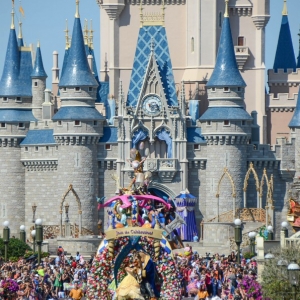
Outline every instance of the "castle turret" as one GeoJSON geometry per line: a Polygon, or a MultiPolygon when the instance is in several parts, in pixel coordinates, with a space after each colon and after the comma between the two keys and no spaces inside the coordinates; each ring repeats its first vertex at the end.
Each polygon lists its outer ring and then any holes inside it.
{"type": "Polygon", "coordinates": [[[282,69],[286,72],[289,68],[295,70],[296,68],[296,64],[294,51],[289,24],[288,17],[288,13],[286,0],[284,0],[284,5],[282,13],[282,19],[280,31],[278,41],[275,58],[273,69],[274,69],[276,73],[278,69],[282,69]]]}
{"type": "Polygon", "coordinates": [[[45,97],[44,98],[45,93],[44,92],[46,88],[46,78],[48,77],[44,69],[41,51],[40,47],[40,43],[39,42],[37,46],[35,62],[33,70],[31,74],[32,82],[32,92],[33,96],[32,101],[33,115],[38,119],[42,119],[42,104],[44,103],[45,97]]]}
{"type": "Polygon", "coordinates": [[[206,111],[200,118],[202,133],[207,142],[206,193],[206,198],[209,202],[203,210],[205,218],[212,218],[228,211],[241,207],[243,194],[242,190],[234,188],[242,186],[242,182],[247,169],[247,145],[251,135],[251,128],[252,118],[246,111],[244,107],[244,95],[246,85],[238,69],[235,56],[231,32],[228,10],[228,4],[229,0],[226,0],[226,7],[215,68],[207,84],[209,106],[206,111]],[[226,179],[220,183],[221,178],[226,179]]]}
{"type": "Polygon", "coordinates": [[[1,195],[0,204],[0,225],[2,226],[3,221],[7,220],[11,221],[11,235],[16,235],[19,231],[19,225],[24,224],[25,218],[24,212],[25,210],[25,171],[21,161],[21,153],[20,144],[27,134],[30,122],[36,120],[32,114],[31,105],[31,80],[30,75],[32,71],[31,49],[21,46],[19,48],[14,23],[14,7],[12,13],[12,21],[9,36],[4,67],[0,84],[0,162],[3,175],[1,180],[0,191],[1,195]]]}
{"type": "MultiPolygon", "coordinates": [[[[70,222],[78,224],[88,232],[95,232],[97,225],[97,214],[95,197],[98,193],[98,175],[97,152],[97,146],[99,139],[102,135],[104,118],[95,108],[96,93],[98,85],[88,63],[79,13],[79,1],[76,2],[76,12],[73,30],[71,47],[68,50],[68,54],[63,64],[63,68],[59,84],[59,90],[61,101],[61,107],[53,117],[54,125],[54,137],[59,146],[58,171],[59,176],[57,186],[59,193],[63,194],[67,188],[71,183],[78,196],[79,201],[70,200],[70,222]]],[[[57,219],[53,222],[57,225],[57,219]]]]}

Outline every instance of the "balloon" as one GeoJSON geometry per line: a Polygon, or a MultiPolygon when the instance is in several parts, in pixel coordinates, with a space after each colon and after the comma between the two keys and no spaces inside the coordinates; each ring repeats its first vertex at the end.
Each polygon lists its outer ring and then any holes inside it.
{"type": "Polygon", "coordinates": [[[135,161],[132,162],[132,167],[135,169],[139,167],[139,162],[135,160],[135,161]]]}
{"type": "Polygon", "coordinates": [[[146,148],[144,153],[146,157],[149,155],[149,148],[146,148]]]}
{"type": "Polygon", "coordinates": [[[144,149],[144,142],[141,142],[139,145],[139,149],[142,150],[144,149]]]}
{"type": "Polygon", "coordinates": [[[134,159],[136,155],[136,149],[134,148],[133,147],[130,151],[130,157],[134,159]]]}

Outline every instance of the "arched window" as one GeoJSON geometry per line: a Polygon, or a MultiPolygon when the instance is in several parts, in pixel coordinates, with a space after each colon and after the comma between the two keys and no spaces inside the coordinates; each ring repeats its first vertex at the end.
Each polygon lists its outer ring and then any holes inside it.
{"type": "Polygon", "coordinates": [[[195,49],[194,38],[193,36],[191,39],[191,52],[193,53],[195,49]]]}
{"type": "Polygon", "coordinates": [[[222,12],[219,12],[219,28],[223,27],[222,26],[222,12]]]}

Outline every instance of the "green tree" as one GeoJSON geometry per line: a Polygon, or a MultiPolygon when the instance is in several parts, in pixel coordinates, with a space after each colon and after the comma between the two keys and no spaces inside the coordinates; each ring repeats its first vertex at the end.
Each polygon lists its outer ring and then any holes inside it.
{"type": "MultiPolygon", "coordinates": [[[[11,257],[15,257],[20,258],[18,257],[24,256],[25,252],[32,249],[27,245],[27,244],[18,239],[11,238],[9,241],[8,248],[8,258],[11,257]]],[[[3,256],[4,256],[4,245],[3,240],[4,239],[0,238],[0,255],[3,256]]]]}
{"type": "Polygon", "coordinates": [[[262,281],[261,283],[263,291],[264,297],[268,297],[273,300],[291,299],[292,286],[289,281],[287,270],[287,265],[280,267],[278,264],[279,260],[284,261],[288,264],[295,260],[299,265],[300,261],[300,246],[296,245],[292,247],[281,249],[275,249],[271,251],[274,256],[274,259],[269,259],[265,261],[264,268],[262,275],[262,281]]]}

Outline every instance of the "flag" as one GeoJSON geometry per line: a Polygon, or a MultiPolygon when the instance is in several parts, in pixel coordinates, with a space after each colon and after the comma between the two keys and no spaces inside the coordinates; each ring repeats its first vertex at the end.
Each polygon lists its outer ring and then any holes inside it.
{"type": "Polygon", "coordinates": [[[24,10],[21,5],[19,8],[19,10],[23,17],[24,17],[25,13],[24,14],[24,10]]]}

